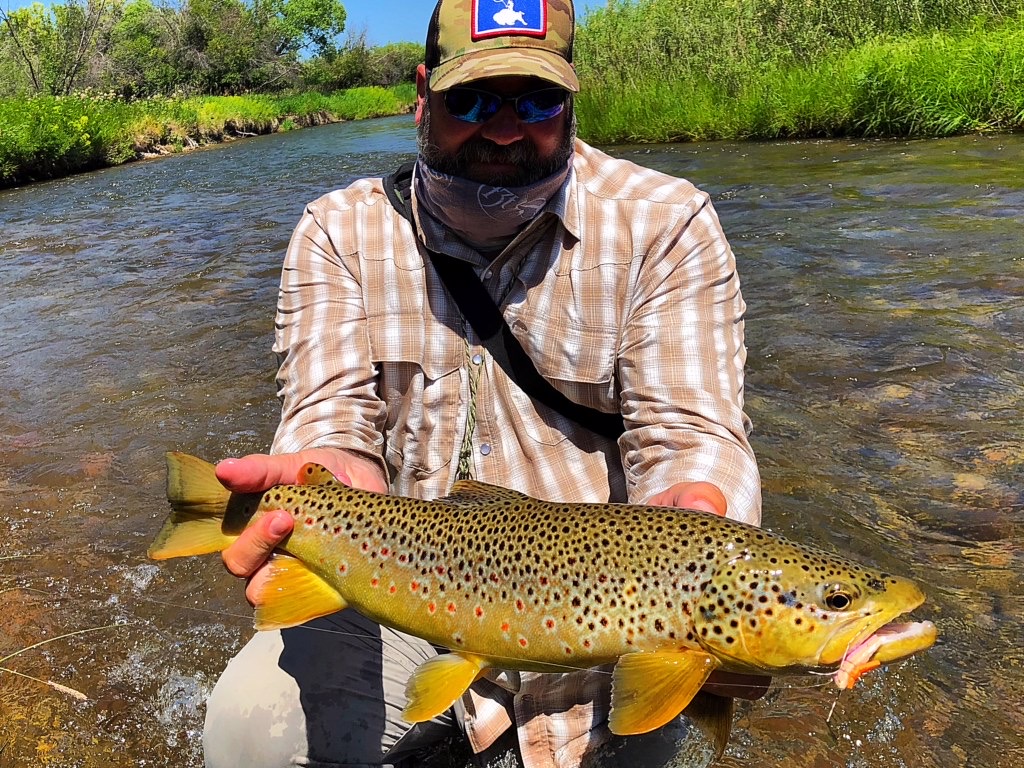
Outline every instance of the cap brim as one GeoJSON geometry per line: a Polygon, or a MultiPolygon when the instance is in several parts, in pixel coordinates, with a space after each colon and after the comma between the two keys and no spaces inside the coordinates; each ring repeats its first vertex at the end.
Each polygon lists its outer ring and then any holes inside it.
{"type": "Polygon", "coordinates": [[[520,49],[506,47],[470,53],[439,65],[432,70],[429,85],[432,90],[443,91],[464,83],[488,78],[508,76],[523,76],[536,77],[573,92],[579,92],[579,82],[573,66],[559,55],[542,50],[526,48],[520,49]]]}

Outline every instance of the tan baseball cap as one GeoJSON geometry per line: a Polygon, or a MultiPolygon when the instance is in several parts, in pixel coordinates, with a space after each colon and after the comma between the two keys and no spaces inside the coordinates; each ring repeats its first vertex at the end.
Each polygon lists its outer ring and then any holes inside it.
{"type": "Polygon", "coordinates": [[[430,73],[429,85],[432,90],[443,91],[460,84],[486,78],[513,75],[537,77],[574,92],[579,91],[579,82],[572,64],[574,25],[574,9],[572,0],[439,0],[434,10],[427,32],[425,63],[430,73]]]}

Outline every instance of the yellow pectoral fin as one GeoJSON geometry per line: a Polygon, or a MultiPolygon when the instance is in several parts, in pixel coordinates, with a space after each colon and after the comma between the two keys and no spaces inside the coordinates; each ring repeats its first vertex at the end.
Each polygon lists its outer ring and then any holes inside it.
{"type": "Polygon", "coordinates": [[[275,553],[269,562],[267,577],[260,582],[260,586],[253,599],[257,606],[255,613],[255,628],[259,630],[282,629],[298,625],[308,621],[346,608],[347,604],[338,592],[320,577],[313,573],[299,560],[291,556],[275,553]]]}
{"type": "Polygon", "coordinates": [[[619,659],[613,671],[609,728],[615,735],[629,735],[645,733],[664,725],[681,713],[704,683],[712,671],[721,664],[716,658],[702,651],[686,651],[629,653],[619,659]]]}
{"type": "Polygon", "coordinates": [[[435,657],[419,665],[413,673],[406,686],[407,705],[403,711],[403,719],[412,723],[427,721],[446,711],[469,687],[477,678],[487,664],[480,658],[453,653],[447,653],[435,657]]]}

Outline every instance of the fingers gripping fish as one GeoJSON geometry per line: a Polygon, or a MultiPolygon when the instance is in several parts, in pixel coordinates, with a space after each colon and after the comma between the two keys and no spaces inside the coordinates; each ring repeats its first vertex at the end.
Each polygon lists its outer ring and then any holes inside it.
{"type": "MultiPolygon", "coordinates": [[[[738,522],[698,511],[619,504],[550,503],[475,481],[457,481],[450,495],[432,502],[363,491],[340,484],[323,466],[306,464],[296,484],[277,486],[262,494],[231,494],[217,481],[213,465],[183,453],[169,453],[167,494],[173,511],[148,552],[157,559],[218,552],[267,512],[283,508],[295,517],[295,529],[274,555],[256,613],[257,629],[285,628],[346,608],[450,650],[418,666],[408,683],[405,719],[416,723],[443,713],[488,668],[546,672],[614,663],[609,728],[618,735],[639,734],[658,728],[683,712],[714,669],[775,674],[835,671],[838,686],[849,687],[867,670],[931,647],[937,634],[932,623],[891,623],[925,601],[915,583],[738,522]]],[[[731,720],[731,701],[717,701],[698,713],[723,749],[731,720]]]]}

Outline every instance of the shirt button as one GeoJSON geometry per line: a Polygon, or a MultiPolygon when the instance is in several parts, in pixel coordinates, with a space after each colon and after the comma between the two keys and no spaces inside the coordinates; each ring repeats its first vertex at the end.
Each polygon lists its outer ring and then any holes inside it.
{"type": "Polygon", "coordinates": [[[491,455],[492,447],[488,444],[483,444],[480,448],[480,453],[485,456],[491,455]]]}
{"type": "Polygon", "coordinates": [[[483,361],[483,356],[478,353],[473,355],[472,359],[473,365],[481,365],[483,361]]]}
{"type": "Polygon", "coordinates": [[[483,274],[483,279],[486,280],[492,279],[491,278],[493,274],[492,271],[488,269],[483,274]]]}

